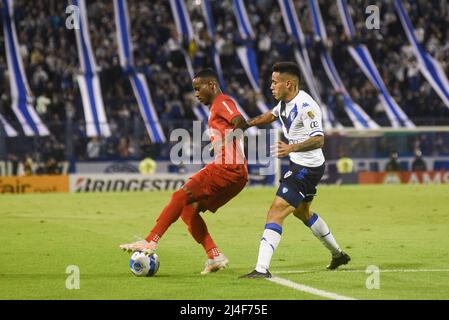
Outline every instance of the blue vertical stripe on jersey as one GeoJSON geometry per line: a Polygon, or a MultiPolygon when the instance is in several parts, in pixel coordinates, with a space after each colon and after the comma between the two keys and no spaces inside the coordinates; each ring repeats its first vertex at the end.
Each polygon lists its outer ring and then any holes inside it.
{"type": "Polygon", "coordinates": [[[298,112],[296,104],[295,104],[294,108],[291,110],[287,119],[287,130],[290,131],[290,128],[293,122],[296,118],[298,114],[298,112]]]}

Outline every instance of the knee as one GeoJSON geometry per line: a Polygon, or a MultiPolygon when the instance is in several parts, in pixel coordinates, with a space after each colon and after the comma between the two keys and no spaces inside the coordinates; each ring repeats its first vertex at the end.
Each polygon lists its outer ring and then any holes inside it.
{"type": "Polygon", "coordinates": [[[172,200],[179,202],[185,205],[188,203],[189,197],[186,191],[182,189],[178,190],[172,194],[172,200]]]}
{"type": "Polygon", "coordinates": [[[306,222],[312,217],[312,212],[308,209],[299,209],[301,210],[296,210],[294,213],[295,217],[296,217],[301,220],[301,221],[305,223],[306,222]]]}
{"type": "Polygon", "coordinates": [[[273,206],[274,207],[271,207],[267,215],[267,223],[276,223],[280,225],[282,225],[285,218],[285,216],[281,210],[280,209],[273,206]]]}
{"type": "Polygon", "coordinates": [[[199,213],[198,210],[198,203],[192,203],[192,204],[185,206],[181,214],[181,219],[188,225],[190,225],[196,214],[197,215],[199,213]]]}
{"type": "Polygon", "coordinates": [[[282,225],[282,224],[284,220],[288,215],[294,211],[294,207],[293,207],[283,199],[282,199],[277,196],[274,201],[267,215],[267,223],[273,222],[282,225]]]}
{"type": "Polygon", "coordinates": [[[181,218],[186,225],[190,225],[191,219],[192,219],[192,215],[188,213],[184,212],[183,212],[180,217],[181,217],[181,218]]]}

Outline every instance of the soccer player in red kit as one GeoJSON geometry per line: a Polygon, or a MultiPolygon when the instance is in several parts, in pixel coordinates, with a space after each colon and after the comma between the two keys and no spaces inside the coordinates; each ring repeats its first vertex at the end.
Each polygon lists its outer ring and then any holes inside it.
{"type": "Polygon", "coordinates": [[[247,163],[244,155],[242,131],[248,128],[247,122],[240,113],[232,99],[228,96],[223,94],[220,89],[217,74],[211,69],[204,69],[196,74],[192,82],[196,98],[205,105],[211,105],[208,124],[215,157],[214,162],[209,164],[192,176],[186,184],[179,190],[173,193],[170,201],[160,214],[155,225],[145,240],[129,244],[120,245],[121,249],[128,251],[140,251],[150,254],[155,252],[159,240],[171,225],[180,217],[187,224],[189,232],[196,241],[202,245],[208,257],[205,268],[201,273],[207,274],[227,267],[228,259],[222,254],[209,233],[206,225],[199,213],[209,210],[214,213],[233,198],[246,186],[248,179],[247,163]]]}

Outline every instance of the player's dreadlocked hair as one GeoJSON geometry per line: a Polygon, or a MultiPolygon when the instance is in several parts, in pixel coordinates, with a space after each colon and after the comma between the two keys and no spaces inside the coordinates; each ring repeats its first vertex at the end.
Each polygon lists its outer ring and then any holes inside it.
{"type": "Polygon", "coordinates": [[[283,62],[279,62],[274,64],[271,71],[276,72],[283,73],[287,73],[294,76],[298,78],[298,83],[302,82],[301,81],[301,76],[299,67],[296,63],[292,62],[284,61],[283,62]]]}

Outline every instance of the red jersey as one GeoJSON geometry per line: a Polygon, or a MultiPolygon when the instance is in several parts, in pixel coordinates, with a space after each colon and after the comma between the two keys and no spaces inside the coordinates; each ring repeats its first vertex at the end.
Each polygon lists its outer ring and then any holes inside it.
{"type": "Polygon", "coordinates": [[[245,155],[244,154],[243,137],[235,138],[224,145],[225,136],[232,132],[234,128],[232,121],[235,117],[241,115],[232,99],[224,94],[220,94],[214,100],[210,109],[209,122],[208,120],[209,134],[214,148],[215,158],[214,162],[207,165],[190,178],[185,186],[192,194],[194,198],[198,203],[198,207],[200,211],[208,210],[215,212],[221,207],[233,198],[246,186],[248,179],[248,174],[245,155]]]}
{"type": "Polygon", "coordinates": [[[243,137],[234,138],[233,142],[226,145],[224,145],[224,138],[233,131],[234,127],[232,120],[236,117],[241,115],[234,102],[228,95],[220,94],[213,100],[210,112],[208,124],[211,141],[214,146],[215,158],[215,164],[235,165],[238,164],[246,166],[246,159],[244,153],[244,148],[243,137]]]}

